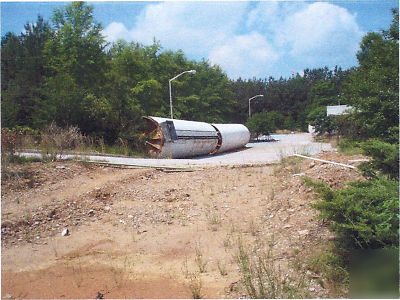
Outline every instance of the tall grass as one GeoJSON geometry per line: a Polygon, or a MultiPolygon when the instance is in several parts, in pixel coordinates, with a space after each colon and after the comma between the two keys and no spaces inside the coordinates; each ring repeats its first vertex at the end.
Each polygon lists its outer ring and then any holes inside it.
{"type": "Polygon", "coordinates": [[[299,298],[305,295],[304,284],[304,275],[297,279],[290,277],[285,277],[278,264],[277,266],[272,254],[272,244],[270,244],[269,249],[265,251],[261,249],[251,251],[245,247],[245,246],[239,238],[237,252],[235,259],[239,268],[241,283],[246,291],[249,298],[271,299],[280,298],[299,298]]]}

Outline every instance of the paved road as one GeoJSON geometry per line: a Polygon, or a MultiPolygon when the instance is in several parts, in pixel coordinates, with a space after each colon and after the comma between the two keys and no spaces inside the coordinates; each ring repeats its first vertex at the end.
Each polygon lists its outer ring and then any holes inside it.
{"type": "MultiPolygon", "coordinates": [[[[188,159],[163,159],[141,158],[119,157],[96,155],[90,155],[82,156],[82,158],[94,161],[99,161],[120,164],[148,166],[163,166],[176,167],[228,165],[236,165],[257,164],[270,163],[278,161],[283,158],[295,154],[316,154],[322,151],[327,151],[332,150],[331,145],[326,143],[313,143],[311,134],[307,133],[301,133],[299,134],[277,135],[273,136],[280,141],[275,142],[257,143],[250,143],[244,148],[237,151],[222,153],[217,155],[197,157],[188,159]]],[[[24,156],[36,156],[39,154],[27,153],[23,153],[24,156]]],[[[64,155],[63,158],[77,157],[73,155],[64,155]]]]}

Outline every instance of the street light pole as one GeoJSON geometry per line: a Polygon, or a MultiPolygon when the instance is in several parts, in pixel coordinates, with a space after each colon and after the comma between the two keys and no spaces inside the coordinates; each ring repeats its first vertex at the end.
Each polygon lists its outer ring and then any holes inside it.
{"type": "Polygon", "coordinates": [[[185,71],[177,75],[171,79],[169,81],[169,88],[170,104],[170,115],[172,120],[173,118],[173,112],[172,95],[171,86],[171,82],[176,79],[180,76],[186,73],[190,73],[195,74],[196,72],[196,70],[188,70],[190,71],[185,71]]]}
{"type": "Polygon", "coordinates": [[[258,97],[262,97],[265,95],[260,95],[262,94],[258,95],[257,95],[253,97],[248,100],[249,104],[249,117],[251,117],[251,105],[250,107],[251,100],[252,100],[258,97]]]}

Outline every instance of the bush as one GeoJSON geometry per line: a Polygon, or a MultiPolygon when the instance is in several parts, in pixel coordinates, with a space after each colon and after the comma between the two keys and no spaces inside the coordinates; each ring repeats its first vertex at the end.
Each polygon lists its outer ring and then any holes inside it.
{"type": "Polygon", "coordinates": [[[12,155],[16,152],[17,146],[17,134],[14,132],[6,128],[2,128],[1,131],[1,152],[2,156],[5,155],[12,155]]]}
{"type": "Polygon", "coordinates": [[[41,145],[43,158],[47,158],[54,161],[55,160],[62,155],[63,155],[66,150],[70,150],[78,148],[82,146],[84,142],[84,136],[80,133],[79,128],[75,126],[71,126],[65,129],[57,126],[53,121],[51,124],[45,127],[41,135],[41,145]]]}
{"type": "Polygon", "coordinates": [[[376,170],[384,174],[389,176],[390,178],[398,180],[399,178],[399,152],[398,145],[394,144],[390,144],[379,140],[374,139],[361,145],[365,155],[369,156],[373,159],[360,165],[360,169],[364,172],[364,175],[371,177],[376,177],[376,170]]]}
{"type": "Polygon", "coordinates": [[[321,218],[332,221],[331,230],[337,234],[339,243],[347,249],[374,249],[389,246],[398,246],[399,240],[398,232],[399,228],[398,208],[399,201],[398,182],[387,178],[383,176],[378,176],[374,179],[369,181],[358,181],[350,183],[350,187],[341,190],[335,191],[326,186],[325,184],[312,182],[310,179],[306,179],[306,183],[315,187],[322,200],[314,205],[315,208],[321,211],[321,218]]]}
{"type": "Polygon", "coordinates": [[[325,106],[323,107],[318,107],[313,110],[308,114],[307,119],[308,123],[314,126],[315,126],[316,131],[320,134],[324,134],[326,131],[329,135],[330,134],[337,129],[337,127],[334,121],[334,119],[326,114],[326,108],[325,106]]]}
{"type": "Polygon", "coordinates": [[[1,171],[3,176],[7,173],[10,160],[14,155],[17,149],[17,135],[13,132],[8,129],[2,127],[1,132],[1,171]]]}
{"type": "Polygon", "coordinates": [[[338,148],[339,152],[345,155],[355,155],[362,154],[363,152],[363,150],[359,147],[361,147],[359,142],[354,142],[356,141],[345,138],[340,138],[338,145],[338,148]]]}
{"type": "Polygon", "coordinates": [[[276,130],[276,129],[284,127],[284,116],[274,111],[268,112],[264,111],[256,114],[249,118],[246,124],[250,131],[257,136],[260,134],[268,135],[276,130]]]}
{"type": "Polygon", "coordinates": [[[350,114],[345,114],[337,116],[336,117],[336,124],[338,127],[338,133],[342,136],[350,140],[359,140],[361,139],[361,135],[362,127],[357,121],[356,117],[354,113],[348,113],[350,114]]]}
{"type": "Polygon", "coordinates": [[[27,126],[16,126],[11,130],[16,133],[17,137],[17,142],[18,146],[22,149],[35,147],[39,144],[40,140],[40,135],[39,130],[35,129],[37,130],[31,128],[27,126]]]}
{"type": "Polygon", "coordinates": [[[296,123],[292,116],[289,116],[285,117],[283,124],[283,128],[280,129],[285,129],[290,130],[292,131],[296,129],[296,123]]]}

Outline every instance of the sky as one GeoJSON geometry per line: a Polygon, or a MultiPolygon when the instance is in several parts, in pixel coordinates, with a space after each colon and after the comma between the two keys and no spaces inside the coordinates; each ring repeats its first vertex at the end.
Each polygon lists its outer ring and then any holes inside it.
{"type": "MultiPolygon", "coordinates": [[[[336,65],[346,69],[357,65],[356,55],[363,35],[370,31],[378,31],[389,27],[392,19],[391,8],[398,8],[398,1],[388,0],[377,0],[349,1],[201,1],[127,2],[106,1],[89,3],[94,6],[94,18],[103,25],[103,33],[108,43],[121,39],[149,45],[156,39],[160,42],[164,50],[170,49],[176,51],[181,49],[189,60],[200,61],[204,59],[221,67],[231,79],[267,78],[271,76],[289,78],[293,72],[302,74],[304,68],[315,68],[327,66],[332,69],[336,65]]],[[[54,9],[68,4],[68,2],[1,2],[1,36],[10,31],[19,34],[27,22],[35,22],[38,14],[42,15],[46,20],[50,20],[54,9]]]]}

